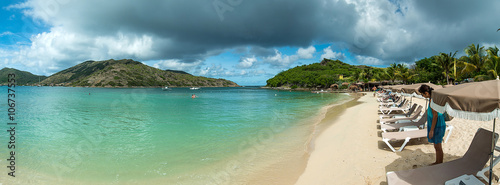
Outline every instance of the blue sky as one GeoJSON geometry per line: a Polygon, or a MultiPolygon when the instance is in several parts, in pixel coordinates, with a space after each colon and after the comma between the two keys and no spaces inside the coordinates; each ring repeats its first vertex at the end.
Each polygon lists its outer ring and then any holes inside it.
{"type": "Polygon", "coordinates": [[[436,1],[400,0],[374,1],[362,0],[313,0],[309,1],[295,0],[229,0],[154,1],[110,0],[106,1],[90,0],[83,1],[71,0],[18,0],[0,2],[0,68],[12,67],[39,75],[49,75],[88,60],[133,59],[161,69],[183,70],[195,75],[232,80],[241,85],[265,85],[266,80],[280,72],[296,66],[320,62],[322,58],[338,59],[350,64],[385,67],[392,63],[412,64],[416,60],[438,54],[459,51],[458,55],[463,55],[463,48],[472,43],[488,46],[500,45],[500,32],[495,32],[500,26],[500,12],[495,8],[500,7],[500,1],[491,0],[478,2],[462,0],[456,1],[448,0],[436,1]]]}

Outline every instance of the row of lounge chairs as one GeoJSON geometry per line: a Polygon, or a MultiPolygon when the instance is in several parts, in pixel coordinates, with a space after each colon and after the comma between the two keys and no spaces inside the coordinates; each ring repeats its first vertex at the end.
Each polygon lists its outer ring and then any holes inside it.
{"type": "MultiPolygon", "coordinates": [[[[490,167],[484,168],[489,159],[492,137],[492,132],[481,128],[477,131],[469,148],[463,157],[458,159],[440,164],[402,171],[393,172],[393,171],[387,173],[387,181],[389,185],[424,184],[449,184],[451,179],[457,179],[463,176],[470,177],[470,175],[475,175],[483,179],[488,183],[488,179],[484,174],[490,167]]],[[[401,110],[397,110],[400,114],[395,113],[387,114],[382,111],[390,104],[394,109],[399,103],[387,104],[383,99],[384,94],[380,94],[382,97],[377,99],[380,103],[379,108],[380,118],[379,122],[382,130],[382,139],[393,152],[402,151],[410,139],[427,138],[427,131],[426,127],[427,119],[427,111],[422,111],[423,107],[414,104],[405,111],[401,110]],[[389,142],[395,140],[403,140],[405,141],[397,151],[389,142]],[[407,131],[401,128],[412,128],[407,131]]],[[[448,140],[454,127],[447,124],[447,135],[444,142],[445,144],[448,140]]],[[[494,156],[493,166],[500,161],[500,156],[494,156]]],[[[495,133],[495,144],[499,134],[495,133]]],[[[404,101],[404,97],[403,100],[396,100],[400,103],[404,101]]],[[[500,151],[499,146],[494,149],[500,151]]],[[[460,181],[458,184],[462,184],[464,181],[460,181]]]]}
{"type": "MultiPolygon", "coordinates": [[[[405,98],[401,97],[399,101],[391,107],[387,107],[384,101],[380,102],[379,109],[380,119],[379,121],[381,130],[383,131],[382,136],[382,141],[394,152],[398,152],[402,151],[408,142],[412,139],[418,139],[427,137],[427,133],[426,124],[427,120],[426,116],[428,111],[421,111],[425,108],[417,104],[414,104],[410,106],[410,104],[405,98]],[[401,147],[397,150],[393,147],[390,141],[400,141],[405,140],[401,147]],[[391,114],[392,111],[395,114],[391,114]]],[[[449,125],[448,124],[446,130],[449,131],[445,141],[446,144],[454,126],[449,125]]]]}

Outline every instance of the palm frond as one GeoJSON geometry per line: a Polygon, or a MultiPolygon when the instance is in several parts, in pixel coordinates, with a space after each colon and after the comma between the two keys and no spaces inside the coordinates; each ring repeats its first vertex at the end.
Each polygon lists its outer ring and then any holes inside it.
{"type": "Polygon", "coordinates": [[[488,70],[487,73],[491,75],[489,76],[493,79],[495,79],[498,75],[496,71],[492,69],[490,70],[488,70]]]}
{"type": "Polygon", "coordinates": [[[462,68],[462,73],[469,73],[474,71],[474,69],[475,71],[477,67],[475,65],[468,63],[464,62],[462,63],[464,66],[463,70],[462,68]]]}
{"type": "Polygon", "coordinates": [[[474,81],[481,81],[490,80],[490,76],[486,75],[479,75],[474,77],[474,81]]]}

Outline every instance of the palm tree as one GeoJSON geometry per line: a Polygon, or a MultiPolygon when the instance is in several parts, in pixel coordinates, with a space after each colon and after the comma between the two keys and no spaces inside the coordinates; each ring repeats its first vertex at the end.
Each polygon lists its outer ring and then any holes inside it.
{"type": "Polygon", "coordinates": [[[365,77],[367,81],[367,82],[372,81],[374,73],[373,69],[371,68],[366,68],[368,69],[364,69],[365,73],[365,77]]]}
{"type": "Polygon", "coordinates": [[[486,50],[488,54],[488,56],[486,60],[486,65],[489,70],[486,72],[491,75],[491,79],[495,79],[498,75],[500,72],[500,58],[498,54],[499,50],[500,49],[495,46],[494,48],[492,47],[490,47],[486,50]]]}
{"type": "Polygon", "coordinates": [[[466,60],[464,62],[471,64],[475,69],[478,72],[480,72],[483,68],[485,64],[485,53],[484,46],[480,47],[479,43],[476,47],[474,44],[472,44],[467,47],[464,50],[467,55],[467,58],[463,58],[466,60]]]}
{"type": "Polygon", "coordinates": [[[416,74],[411,74],[409,68],[404,64],[398,64],[398,69],[395,74],[399,79],[403,80],[404,84],[407,84],[408,81],[412,79],[412,78],[416,76],[416,74]]]}
{"type": "Polygon", "coordinates": [[[358,81],[362,81],[361,80],[366,82],[367,74],[367,70],[366,69],[362,69],[359,74],[358,81]]]}
{"type": "Polygon", "coordinates": [[[454,65],[453,67],[454,71],[453,75],[455,79],[458,79],[462,77],[469,77],[467,76],[476,70],[476,67],[470,63],[464,62],[468,60],[468,58],[467,56],[463,56],[459,58],[461,59],[455,60],[454,61],[454,65]]]}
{"type": "Polygon", "coordinates": [[[395,75],[397,70],[397,64],[395,63],[391,64],[390,65],[390,66],[384,70],[384,72],[383,77],[384,75],[386,79],[390,80],[393,85],[395,80],[396,80],[397,76],[395,75]]]}
{"type": "Polygon", "coordinates": [[[350,79],[355,82],[356,82],[361,79],[362,79],[363,76],[362,71],[355,71],[352,75],[350,79]]]}
{"type": "Polygon", "coordinates": [[[440,55],[436,57],[434,65],[438,67],[443,70],[443,72],[447,81],[447,84],[449,84],[449,75],[448,75],[452,67],[454,67],[455,61],[456,59],[454,58],[457,52],[456,50],[456,52],[452,54],[453,53],[448,54],[444,53],[440,53],[440,55]]]}
{"type": "Polygon", "coordinates": [[[376,73],[371,77],[376,81],[382,81],[383,78],[381,76],[383,75],[380,73],[376,73]]]}

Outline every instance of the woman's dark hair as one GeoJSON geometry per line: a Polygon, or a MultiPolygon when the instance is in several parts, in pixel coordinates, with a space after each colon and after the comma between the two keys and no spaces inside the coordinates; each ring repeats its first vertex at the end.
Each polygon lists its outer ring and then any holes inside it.
{"type": "Polygon", "coordinates": [[[427,85],[423,84],[418,90],[418,92],[420,92],[422,94],[426,92],[430,93],[428,94],[431,95],[433,90],[434,90],[433,88],[427,85]]]}

